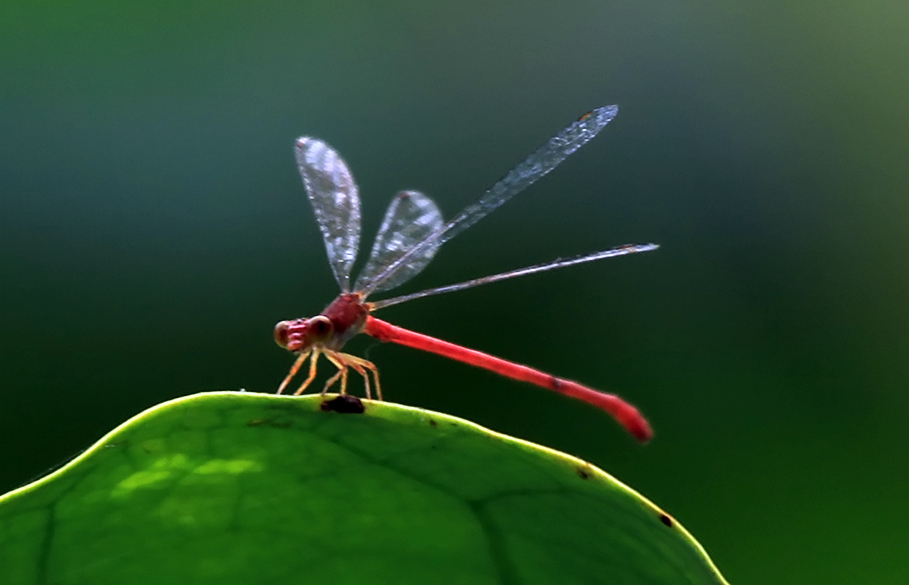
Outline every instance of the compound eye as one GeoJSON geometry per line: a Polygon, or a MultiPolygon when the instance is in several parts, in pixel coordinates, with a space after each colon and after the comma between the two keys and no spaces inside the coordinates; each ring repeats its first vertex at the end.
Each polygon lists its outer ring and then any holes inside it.
{"type": "Polygon", "coordinates": [[[333,323],[325,316],[320,315],[310,319],[308,323],[310,334],[310,339],[315,342],[323,342],[329,339],[333,333],[333,323]]]}
{"type": "Polygon", "coordinates": [[[288,333],[289,321],[282,321],[277,323],[274,329],[274,338],[277,344],[284,349],[288,349],[288,333]]]}

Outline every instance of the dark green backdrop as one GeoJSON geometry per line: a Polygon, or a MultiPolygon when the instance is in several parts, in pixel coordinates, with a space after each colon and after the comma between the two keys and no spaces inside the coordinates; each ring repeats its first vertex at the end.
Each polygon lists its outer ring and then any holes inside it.
{"type": "Polygon", "coordinates": [[[909,350],[909,107],[909,4],[902,2],[628,2],[148,2],[7,2],[0,9],[0,487],[13,489],[86,446],[124,419],[164,399],[210,389],[273,390],[292,361],[270,339],[274,321],[318,312],[337,292],[292,159],[292,140],[304,133],[325,138],[347,158],[362,189],[367,246],[389,198],[400,187],[424,190],[451,216],[556,130],[591,107],[618,102],[622,112],[601,136],[533,189],[454,241],[407,291],[629,242],[659,242],[659,252],[564,270],[388,309],[383,318],[624,394],[649,414],[658,436],[641,449],[605,416],[586,406],[419,352],[358,341],[351,348],[381,365],[387,398],[450,413],[587,458],[638,489],[677,516],[700,539],[732,583],[897,583],[909,581],[907,478],[909,350]]]}

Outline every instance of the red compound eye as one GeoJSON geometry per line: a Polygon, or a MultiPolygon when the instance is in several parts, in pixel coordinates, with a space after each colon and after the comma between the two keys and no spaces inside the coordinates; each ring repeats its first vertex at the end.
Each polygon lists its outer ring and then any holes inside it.
{"type": "Polygon", "coordinates": [[[308,324],[310,332],[310,339],[314,342],[323,342],[329,339],[333,333],[333,325],[331,320],[324,316],[320,315],[309,319],[308,324]]]}
{"type": "Polygon", "coordinates": [[[274,329],[274,338],[277,344],[283,348],[288,349],[288,333],[289,321],[282,321],[277,323],[274,329]]]}

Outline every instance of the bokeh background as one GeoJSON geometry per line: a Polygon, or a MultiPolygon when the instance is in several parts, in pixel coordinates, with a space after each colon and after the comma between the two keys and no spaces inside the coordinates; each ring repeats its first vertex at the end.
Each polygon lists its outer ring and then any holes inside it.
{"type": "Polygon", "coordinates": [[[0,491],[17,487],[84,448],[125,419],[167,398],[216,389],[274,390],[292,360],[271,341],[275,321],[319,312],[337,291],[293,161],[292,142],[301,133],[323,137],[345,155],[362,189],[365,249],[392,194],[403,187],[424,190],[451,216],[556,131],[591,107],[618,102],[621,114],[600,136],[529,191],[450,243],[402,293],[629,242],[659,242],[660,251],[539,275],[387,309],[382,316],[396,323],[517,360],[624,395],[648,413],[658,437],[640,448],[605,415],[570,400],[413,350],[357,340],[350,348],[380,364],[387,398],[446,412],[589,459],[653,499],[693,531],[732,583],[909,583],[909,337],[909,3],[891,0],[840,3],[712,1],[415,2],[33,2],[6,0],[0,15],[0,491]]]}

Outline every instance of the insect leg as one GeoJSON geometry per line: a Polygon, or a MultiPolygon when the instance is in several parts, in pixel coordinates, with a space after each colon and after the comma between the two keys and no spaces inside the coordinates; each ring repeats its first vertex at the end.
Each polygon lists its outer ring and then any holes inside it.
{"type": "Polygon", "coordinates": [[[319,349],[317,348],[312,351],[312,355],[310,363],[310,370],[306,379],[294,394],[295,395],[299,395],[303,393],[312,382],[316,375],[317,363],[320,353],[319,349]]]}
{"type": "Polygon", "coordinates": [[[334,385],[340,377],[341,381],[340,394],[344,395],[346,392],[348,369],[347,365],[342,361],[337,358],[337,353],[333,352],[325,351],[324,354],[329,361],[338,368],[338,372],[327,381],[323,389],[322,394],[326,394],[330,387],[334,385]]]}
{"type": "Polygon", "coordinates": [[[365,370],[372,372],[375,382],[375,386],[379,400],[383,399],[379,380],[378,369],[372,362],[367,360],[350,354],[337,352],[334,356],[354,369],[363,376],[366,389],[367,398],[371,399],[370,392],[370,385],[367,372],[365,370]]]}
{"type": "Polygon", "coordinates": [[[292,379],[298,372],[301,367],[312,351],[308,350],[301,353],[292,366],[289,373],[282,382],[277,390],[277,394],[282,394],[292,379]]]}

